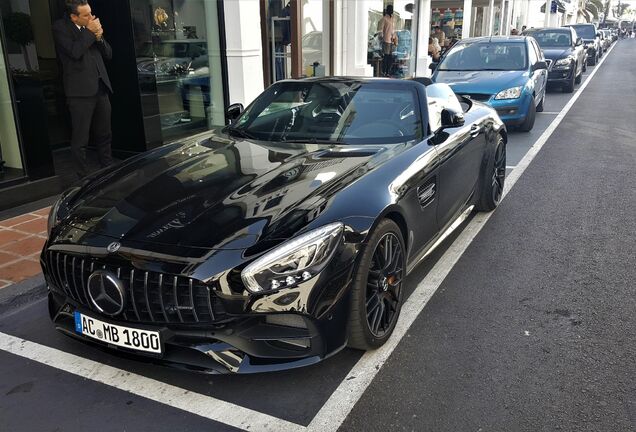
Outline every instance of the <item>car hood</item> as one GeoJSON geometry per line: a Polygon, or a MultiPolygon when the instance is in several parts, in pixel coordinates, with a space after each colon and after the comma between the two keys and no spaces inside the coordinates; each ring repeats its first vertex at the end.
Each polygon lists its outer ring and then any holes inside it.
{"type": "Polygon", "coordinates": [[[480,93],[495,94],[510,87],[521,86],[525,85],[529,77],[528,71],[438,71],[434,77],[435,83],[447,83],[457,93],[480,93]]]}
{"type": "Polygon", "coordinates": [[[329,205],[329,198],[370,170],[369,165],[377,166],[402,146],[330,146],[312,144],[272,143],[233,139],[225,135],[209,133],[184,143],[169,144],[134,158],[89,182],[68,199],[60,226],[136,244],[162,244],[179,247],[214,249],[245,249],[262,240],[278,241],[293,236],[307,224],[316,220],[329,205]]]}
{"type": "Polygon", "coordinates": [[[554,47],[545,47],[547,48],[542,48],[542,50],[546,59],[556,60],[567,57],[567,56],[572,54],[573,52],[572,48],[554,47]]]}

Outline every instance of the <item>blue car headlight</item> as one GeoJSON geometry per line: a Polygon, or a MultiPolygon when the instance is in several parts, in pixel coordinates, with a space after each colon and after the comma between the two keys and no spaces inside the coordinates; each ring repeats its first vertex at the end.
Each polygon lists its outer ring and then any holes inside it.
{"type": "Polygon", "coordinates": [[[242,280],[247,290],[253,293],[261,293],[278,289],[295,287],[300,283],[310,279],[323,270],[331,260],[342,236],[344,228],[342,223],[338,222],[329,224],[306,233],[288,241],[262,256],[246,267],[241,273],[242,280]]]}
{"type": "Polygon", "coordinates": [[[508,89],[500,91],[495,97],[496,100],[512,99],[516,99],[520,97],[522,92],[523,87],[522,86],[518,86],[516,87],[508,88],[508,89]]]}

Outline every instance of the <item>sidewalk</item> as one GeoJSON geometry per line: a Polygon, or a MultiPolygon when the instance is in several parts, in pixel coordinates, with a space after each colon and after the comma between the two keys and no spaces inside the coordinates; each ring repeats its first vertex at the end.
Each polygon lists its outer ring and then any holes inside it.
{"type": "Polygon", "coordinates": [[[50,207],[46,207],[36,211],[20,215],[0,222],[0,289],[23,281],[40,273],[39,255],[46,239],[47,219],[50,207]]]}

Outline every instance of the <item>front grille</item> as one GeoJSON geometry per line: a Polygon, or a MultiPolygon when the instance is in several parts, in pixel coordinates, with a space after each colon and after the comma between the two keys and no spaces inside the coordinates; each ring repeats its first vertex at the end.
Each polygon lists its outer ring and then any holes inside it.
{"type": "Polygon", "coordinates": [[[470,99],[482,102],[488,101],[491,97],[493,95],[489,94],[471,93],[463,93],[462,95],[470,99]]]}
{"type": "Polygon", "coordinates": [[[121,314],[124,320],[132,322],[168,324],[203,324],[221,321],[226,315],[221,303],[208,285],[194,279],[157,272],[142,271],[134,268],[129,264],[123,265],[108,263],[96,258],[80,256],[54,251],[48,251],[46,257],[49,278],[58,289],[79,304],[96,311],[89,299],[87,287],[88,278],[94,270],[103,269],[116,274],[125,287],[127,300],[125,309],[121,314]]]}

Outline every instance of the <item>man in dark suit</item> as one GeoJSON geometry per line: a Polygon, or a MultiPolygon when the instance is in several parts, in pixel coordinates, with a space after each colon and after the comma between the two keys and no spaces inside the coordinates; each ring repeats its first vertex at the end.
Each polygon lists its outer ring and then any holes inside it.
{"type": "Polygon", "coordinates": [[[111,147],[111,107],[109,99],[112,87],[103,61],[112,59],[112,49],[103,36],[103,30],[99,19],[92,15],[90,6],[86,0],[66,0],[68,16],[55,22],[53,26],[53,34],[58,56],[62,65],[64,87],[72,122],[71,148],[74,166],[78,177],[82,178],[89,173],[86,151],[91,131],[98,151],[98,158],[101,168],[112,164],[111,147]]]}

